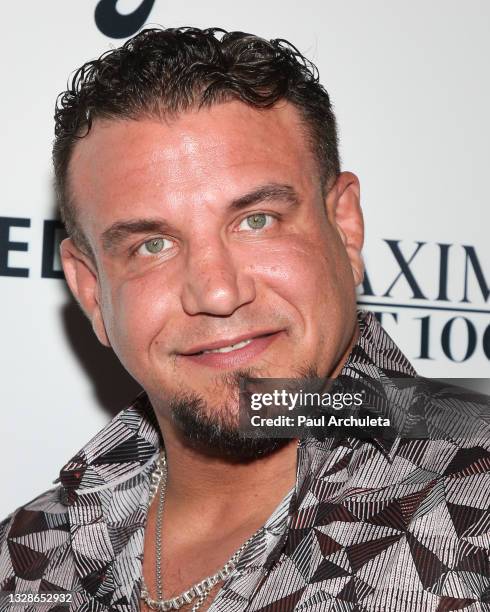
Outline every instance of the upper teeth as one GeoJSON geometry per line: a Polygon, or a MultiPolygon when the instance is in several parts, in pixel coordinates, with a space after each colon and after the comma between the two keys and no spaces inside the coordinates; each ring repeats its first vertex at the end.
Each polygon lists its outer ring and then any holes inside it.
{"type": "Polygon", "coordinates": [[[243,347],[249,344],[252,340],[253,339],[249,339],[242,341],[235,344],[224,347],[222,347],[217,349],[205,350],[201,352],[203,353],[226,353],[243,347]]]}

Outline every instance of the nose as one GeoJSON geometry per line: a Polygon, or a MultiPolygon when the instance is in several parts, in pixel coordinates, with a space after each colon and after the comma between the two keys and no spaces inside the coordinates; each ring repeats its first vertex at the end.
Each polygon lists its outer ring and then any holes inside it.
{"type": "Polygon", "coordinates": [[[188,315],[203,314],[225,316],[231,315],[237,308],[254,300],[255,296],[255,286],[254,281],[246,262],[234,257],[227,246],[220,237],[216,237],[213,241],[207,240],[205,245],[192,245],[187,254],[182,295],[182,306],[188,315]]]}

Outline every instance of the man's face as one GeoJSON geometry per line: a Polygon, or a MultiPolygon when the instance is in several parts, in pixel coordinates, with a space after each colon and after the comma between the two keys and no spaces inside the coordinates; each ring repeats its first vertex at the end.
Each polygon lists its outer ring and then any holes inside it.
{"type": "Polygon", "coordinates": [[[353,175],[343,174],[325,198],[322,194],[320,175],[297,110],[287,102],[262,112],[235,101],[184,114],[167,122],[152,119],[96,121],[89,135],[76,144],[70,167],[70,184],[80,224],[94,250],[96,266],[69,241],[63,245],[62,255],[68,282],[89,317],[100,340],[112,347],[123,364],[148,393],[154,405],[185,392],[202,398],[211,417],[229,421],[236,408],[233,375],[242,371],[258,377],[296,377],[312,367],[320,376],[331,375],[345,357],[355,333],[355,283],[361,280],[362,219],[358,206],[357,181],[353,175]],[[224,352],[206,352],[224,346],[224,352]]]}

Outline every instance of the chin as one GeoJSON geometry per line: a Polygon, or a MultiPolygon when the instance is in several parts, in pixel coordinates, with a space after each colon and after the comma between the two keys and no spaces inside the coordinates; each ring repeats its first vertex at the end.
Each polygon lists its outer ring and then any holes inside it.
{"type": "Polygon", "coordinates": [[[238,430],[237,415],[234,414],[233,423],[224,424],[229,419],[217,418],[216,414],[209,415],[203,412],[198,400],[197,404],[193,402],[180,402],[172,405],[170,415],[173,422],[176,426],[177,433],[183,445],[196,451],[208,457],[221,459],[231,463],[247,463],[273,454],[291,442],[291,438],[268,438],[258,437],[254,438],[246,437],[238,430]]]}

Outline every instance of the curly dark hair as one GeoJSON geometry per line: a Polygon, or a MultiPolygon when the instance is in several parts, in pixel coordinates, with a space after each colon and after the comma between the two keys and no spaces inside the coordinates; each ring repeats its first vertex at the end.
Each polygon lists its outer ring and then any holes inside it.
{"type": "Polygon", "coordinates": [[[153,28],[143,30],[120,47],[102,54],[98,59],[85,63],[72,76],[65,91],[57,97],[55,113],[55,136],[53,151],[56,190],[61,216],[68,233],[82,250],[93,258],[91,247],[76,219],[76,207],[70,195],[67,176],[71,154],[78,139],[88,134],[95,119],[154,117],[173,117],[191,108],[200,108],[231,100],[239,100],[254,107],[267,108],[284,99],[292,103],[299,111],[306,128],[305,132],[319,165],[323,186],[340,171],[336,123],[328,93],[320,83],[316,66],[308,60],[290,43],[282,39],[267,40],[244,32],[228,32],[220,28],[203,29],[182,27],[169,29],[153,28]]]}

